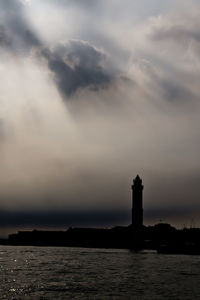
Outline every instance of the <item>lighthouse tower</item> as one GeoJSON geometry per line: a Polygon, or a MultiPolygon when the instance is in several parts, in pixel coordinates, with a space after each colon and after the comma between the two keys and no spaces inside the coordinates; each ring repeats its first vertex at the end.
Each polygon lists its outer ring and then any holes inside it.
{"type": "Polygon", "coordinates": [[[143,225],[143,187],[141,178],[140,178],[138,174],[134,180],[133,179],[132,192],[132,226],[137,229],[141,228],[143,225]]]}

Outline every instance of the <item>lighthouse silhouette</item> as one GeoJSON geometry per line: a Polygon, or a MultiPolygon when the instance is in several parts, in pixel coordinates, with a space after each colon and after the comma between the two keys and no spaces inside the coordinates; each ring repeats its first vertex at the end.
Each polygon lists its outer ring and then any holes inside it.
{"type": "Polygon", "coordinates": [[[143,224],[143,189],[144,187],[141,179],[138,174],[134,180],[133,179],[132,192],[132,224],[133,228],[138,229],[142,228],[143,224]]]}

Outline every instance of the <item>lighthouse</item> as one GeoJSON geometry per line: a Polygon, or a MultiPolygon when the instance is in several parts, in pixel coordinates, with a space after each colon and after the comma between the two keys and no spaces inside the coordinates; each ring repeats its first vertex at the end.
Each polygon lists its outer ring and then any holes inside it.
{"type": "Polygon", "coordinates": [[[133,179],[132,192],[132,226],[136,229],[138,229],[142,227],[143,225],[143,189],[144,187],[141,179],[138,174],[134,180],[133,179]]]}

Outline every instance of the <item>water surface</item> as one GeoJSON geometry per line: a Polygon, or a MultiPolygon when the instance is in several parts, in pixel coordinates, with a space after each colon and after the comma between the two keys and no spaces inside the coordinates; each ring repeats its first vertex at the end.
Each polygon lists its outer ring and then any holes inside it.
{"type": "Polygon", "coordinates": [[[0,299],[100,299],[115,299],[113,300],[123,299],[200,299],[200,256],[174,255],[164,255],[153,253],[147,253],[137,254],[127,250],[94,249],[72,248],[32,247],[26,247],[0,246],[0,266],[1,270],[0,275],[0,299]]]}

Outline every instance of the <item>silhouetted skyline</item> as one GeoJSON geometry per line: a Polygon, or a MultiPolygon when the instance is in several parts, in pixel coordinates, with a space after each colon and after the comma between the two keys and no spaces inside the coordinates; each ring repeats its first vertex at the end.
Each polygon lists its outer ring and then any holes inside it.
{"type": "Polygon", "coordinates": [[[132,192],[132,222],[127,226],[115,226],[111,228],[87,228],[82,226],[78,228],[74,228],[70,226],[67,230],[62,231],[48,230],[39,230],[35,229],[27,231],[28,230],[20,230],[16,233],[9,234],[8,238],[0,240],[0,245],[27,246],[48,246],[75,247],[98,248],[114,248],[129,249],[137,252],[146,249],[155,250],[159,253],[166,254],[187,254],[200,255],[200,228],[186,228],[178,229],[170,225],[171,224],[161,222],[152,226],[143,226],[143,187],[142,180],[138,175],[133,179],[132,192]]]}

